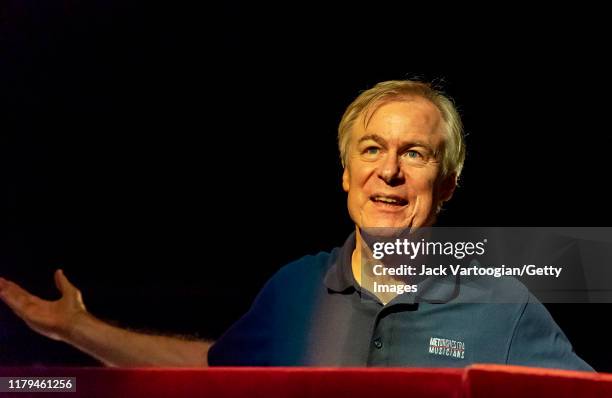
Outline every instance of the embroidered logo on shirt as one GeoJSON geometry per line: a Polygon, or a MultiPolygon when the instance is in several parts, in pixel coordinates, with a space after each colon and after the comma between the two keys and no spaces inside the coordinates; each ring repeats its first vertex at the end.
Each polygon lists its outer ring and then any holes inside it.
{"type": "Polygon", "coordinates": [[[461,341],[441,338],[431,337],[429,347],[429,353],[435,355],[439,355],[457,358],[460,359],[464,359],[465,351],[465,343],[461,341]]]}

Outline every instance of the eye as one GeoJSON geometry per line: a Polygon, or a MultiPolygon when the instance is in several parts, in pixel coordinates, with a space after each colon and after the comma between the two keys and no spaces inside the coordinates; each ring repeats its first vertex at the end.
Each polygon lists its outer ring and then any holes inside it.
{"type": "Polygon", "coordinates": [[[371,155],[375,155],[379,154],[380,150],[380,148],[372,146],[370,147],[369,147],[364,150],[364,154],[371,155]]]}
{"type": "Polygon", "coordinates": [[[414,150],[408,150],[404,155],[409,158],[412,159],[418,159],[423,157],[420,153],[414,150]]]}

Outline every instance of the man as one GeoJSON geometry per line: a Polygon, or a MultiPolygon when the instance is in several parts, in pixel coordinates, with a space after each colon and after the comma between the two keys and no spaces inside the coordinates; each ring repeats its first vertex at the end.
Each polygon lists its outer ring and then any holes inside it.
{"type": "MultiPolygon", "coordinates": [[[[423,280],[418,294],[377,294],[362,280],[365,248],[364,233],[368,228],[415,229],[433,225],[442,204],[451,198],[463,165],[465,150],[460,119],[451,101],[427,84],[411,81],[387,81],[362,93],[347,109],[340,123],[338,138],[343,166],[342,187],[348,194],[347,206],[356,229],[343,246],[331,252],[305,257],[282,268],[263,288],[250,310],[214,344],[134,333],[102,323],[86,311],[79,292],[59,270],[54,277],[63,297],[55,302],[45,301],[31,295],[12,282],[0,280],[0,297],[33,329],[49,337],[67,342],[97,358],[107,365],[124,366],[162,365],[168,366],[228,365],[418,366],[465,366],[471,363],[501,363],[588,370],[592,369],[574,353],[567,339],[541,304],[519,283],[512,285],[516,302],[506,304],[464,303],[455,299],[466,289],[452,282],[428,286],[423,280]]],[[[469,285],[469,289],[489,289],[480,285],[469,285]]]]}

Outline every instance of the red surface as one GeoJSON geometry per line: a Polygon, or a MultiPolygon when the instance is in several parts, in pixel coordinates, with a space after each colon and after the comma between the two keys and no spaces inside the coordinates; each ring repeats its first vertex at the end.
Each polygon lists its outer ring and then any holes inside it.
{"type": "Polygon", "coordinates": [[[1,397],[40,397],[44,396],[89,397],[239,397],[349,397],[353,398],[364,397],[513,397],[612,397],[612,374],[602,374],[495,365],[477,365],[464,369],[370,368],[222,368],[200,369],[132,369],[96,368],[0,368],[0,376],[60,376],[77,378],[77,393],[0,393],[1,397]]]}
{"type": "Polygon", "coordinates": [[[464,397],[553,397],[557,398],[572,397],[612,397],[612,374],[544,369],[515,366],[491,365],[474,365],[466,369],[464,388],[464,397]]]}

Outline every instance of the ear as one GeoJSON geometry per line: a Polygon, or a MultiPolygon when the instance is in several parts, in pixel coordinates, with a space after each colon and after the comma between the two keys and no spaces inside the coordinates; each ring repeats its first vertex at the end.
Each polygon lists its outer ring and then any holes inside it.
{"type": "Polygon", "coordinates": [[[342,186],[344,191],[347,192],[349,191],[350,185],[350,178],[349,174],[348,167],[345,167],[343,172],[342,179],[342,186]]]}
{"type": "Polygon", "coordinates": [[[440,184],[439,189],[439,199],[441,202],[445,202],[451,199],[455,189],[457,185],[457,177],[456,173],[452,173],[445,177],[444,177],[440,184]]]}

